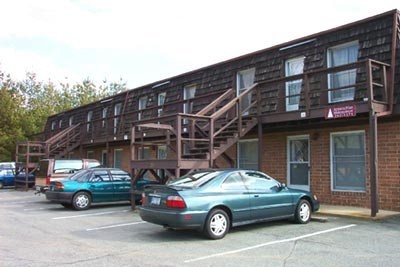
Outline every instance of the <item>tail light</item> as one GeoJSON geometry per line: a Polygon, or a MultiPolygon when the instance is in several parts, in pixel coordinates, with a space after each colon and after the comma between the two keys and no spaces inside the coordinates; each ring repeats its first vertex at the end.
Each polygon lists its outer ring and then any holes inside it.
{"type": "Polygon", "coordinates": [[[57,181],[54,185],[56,189],[61,190],[65,189],[64,188],[64,185],[62,183],[58,182],[57,181]]]}
{"type": "Polygon", "coordinates": [[[46,177],[46,185],[49,185],[50,184],[50,180],[51,176],[49,175],[47,176],[46,177]]]}
{"type": "Polygon", "coordinates": [[[147,204],[145,193],[143,191],[141,199],[141,204],[143,205],[147,204]]]}
{"type": "Polygon", "coordinates": [[[168,196],[167,198],[166,205],[167,207],[174,208],[186,208],[186,203],[184,201],[182,197],[178,196],[168,196]]]}

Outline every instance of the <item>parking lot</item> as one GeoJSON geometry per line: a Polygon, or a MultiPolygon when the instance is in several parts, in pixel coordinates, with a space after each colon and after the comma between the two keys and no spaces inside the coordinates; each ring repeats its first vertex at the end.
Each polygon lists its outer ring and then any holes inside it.
{"type": "Polygon", "coordinates": [[[252,225],[232,229],[224,239],[215,241],[206,239],[202,234],[194,231],[166,230],[159,226],[143,222],[136,211],[132,211],[129,203],[95,206],[88,210],[79,212],[64,208],[60,205],[48,202],[43,195],[34,195],[33,191],[22,192],[4,188],[0,193],[0,266],[400,266],[400,218],[397,217],[383,221],[374,221],[345,218],[329,217],[327,222],[313,221],[306,225],[299,225],[285,221],[252,225]]]}

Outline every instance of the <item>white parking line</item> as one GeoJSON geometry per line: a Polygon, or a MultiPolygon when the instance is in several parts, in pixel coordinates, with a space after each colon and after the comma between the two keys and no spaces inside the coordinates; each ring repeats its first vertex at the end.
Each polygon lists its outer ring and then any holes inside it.
{"type": "Polygon", "coordinates": [[[119,227],[133,225],[146,223],[145,221],[141,221],[139,222],[135,222],[122,224],[106,226],[103,227],[93,228],[86,229],[86,231],[92,231],[105,229],[119,227]]]}
{"type": "Polygon", "coordinates": [[[129,209],[126,210],[114,211],[107,212],[95,213],[93,213],[85,214],[69,216],[57,217],[51,218],[55,220],[66,219],[76,218],[83,217],[96,216],[110,214],[116,213],[127,212],[131,210],[129,209]]]}
{"type": "Polygon", "coordinates": [[[23,209],[23,211],[32,211],[41,210],[50,209],[48,208],[31,208],[29,209],[23,209]]]}
{"type": "Polygon", "coordinates": [[[184,261],[185,263],[189,263],[203,260],[216,257],[223,256],[231,254],[239,253],[245,251],[255,249],[262,247],[268,246],[281,243],[297,241],[298,240],[303,239],[314,236],[328,233],[336,231],[342,230],[356,226],[356,224],[352,224],[344,226],[330,229],[313,233],[296,237],[280,240],[273,241],[253,246],[247,247],[240,249],[229,251],[221,253],[213,254],[206,256],[188,260],[184,261]]]}

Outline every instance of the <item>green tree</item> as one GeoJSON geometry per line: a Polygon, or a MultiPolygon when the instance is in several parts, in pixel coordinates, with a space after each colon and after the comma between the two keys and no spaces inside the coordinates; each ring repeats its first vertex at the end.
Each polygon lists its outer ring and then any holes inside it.
{"type": "Polygon", "coordinates": [[[124,83],[121,78],[118,82],[107,83],[105,80],[102,85],[98,86],[88,78],[79,83],[72,85],[68,83],[61,83],[57,85],[50,81],[46,82],[38,81],[35,73],[30,72],[26,73],[26,77],[21,81],[16,81],[0,69],[0,161],[8,161],[13,160],[15,151],[16,143],[21,141],[32,140],[34,136],[40,134],[43,130],[49,116],[55,114],[93,102],[114,94],[127,90],[125,81],[124,83]]]}

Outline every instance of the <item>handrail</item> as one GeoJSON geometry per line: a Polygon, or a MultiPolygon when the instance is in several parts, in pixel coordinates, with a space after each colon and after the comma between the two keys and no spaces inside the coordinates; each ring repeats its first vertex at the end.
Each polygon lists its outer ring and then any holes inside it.
{"type": "Polygon", "coordinates": [[[223,100],[228,99],[232,94],[233,96],[233,90],[232,88],[228,90],[223,94],[213,101],[208,105],[200,111],[195,114],[198,115],[203,115],[207,114],[207,113],[215,108],[218,104],[222,103],[223,100]]]}

